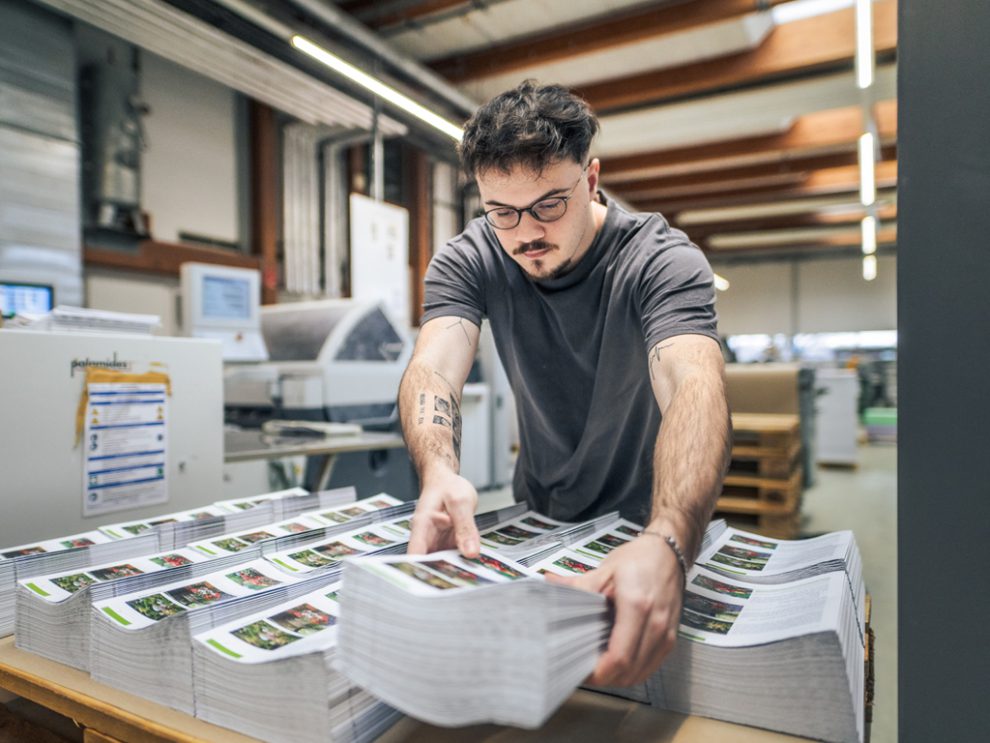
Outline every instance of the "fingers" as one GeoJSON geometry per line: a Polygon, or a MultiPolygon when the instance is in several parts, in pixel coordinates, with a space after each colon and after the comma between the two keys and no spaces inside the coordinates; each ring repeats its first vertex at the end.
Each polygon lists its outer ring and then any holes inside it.
{"type": "Polygon", "coordinates": [[[611,576],[611,571],[605,565],[582,575],[566,576],[548,572],[545,575],[547,582],[559,585],[563,585],[592,592],[609,594],[606,588],[611,576]]]}
{"type": "Polygon", "coordinates": [[[650,598],[643,592],[624,591],[621,586],[617,586],[614,597],[615,609],[615,620],[606,652],[602,655],[596,668],[588,680],[591,685],[618,686],[634,683],[641,646],[649,647],[647,638],[648,622],[651,606],[650,598]]]}
{"type": "Polygon", "coordinates": [[[448,513],[451,519],[458,550],[466,557],[477,557],[480,552],[480,537],[474,519],[474,503],[468,498],[449,498],[447,505],[448,513]]]}

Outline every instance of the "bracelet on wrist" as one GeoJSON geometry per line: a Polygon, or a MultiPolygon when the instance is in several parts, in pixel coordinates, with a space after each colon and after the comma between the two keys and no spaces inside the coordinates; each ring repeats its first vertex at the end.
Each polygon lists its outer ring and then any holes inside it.
{"type": "Polygon", "coordinates": [[[675,556],[682,573],[682,586],[686,586],[686,578],[689,567],[683,552],[679,546],[675,538],[671,536],[658,531],[644,530],[642,534],[658,537],[664,541],[671,550],[675,556]]]}

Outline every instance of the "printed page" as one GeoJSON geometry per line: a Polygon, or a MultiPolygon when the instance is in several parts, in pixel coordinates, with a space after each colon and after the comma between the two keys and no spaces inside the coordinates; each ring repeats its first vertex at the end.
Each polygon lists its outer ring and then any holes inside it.
{"type": "Polygon", "coordinates": [[[114,539],[128,538],[145,532],[161,524],[186,522],[206,519],[226,515],[223,510],[213,505],[209,505],[199,508],[160,516],[140,521],[124,522],[98,527],[103,533],[114,539]]]}
{"type": "Polygon", "coordinates": [[[524,514],[492,528],[480,535],[482,544],[497,550],[512,548],[525,549],[528,542],[543,537],[554,530],[573,525],[568,523],[547,518],[532,511],[528,511],[524,514]]]}
{"type": "Polygon", "coordinates": [[[302,515],[273,524],[224,535],[217,536],[191,543],[188,546],[212,557],[236,553],[251,546],[257,542],[316,529],[325,528],[325,524],[317,518],[302,515]]]}
{"type": "Polygon", "coordinates": [[[606,527],[583,538],[570,547],[581,555],[585,561],[592,560],[599,564],[612,550],[625,544],[639,536],[642,530],[642,526],[620,518],[606,527]]]}
{"type": "Polygon", "coordinates": [[[412,594],[421,595],[434,595],[442,591],[479,587],[533,577],[533,571],[490,550],[482,550],[478,558],[465,558],[455,549],[424,555],[373,556],[353,563],[382,577],[412,594]]]}
{"type": "Polygon", "coordinates": [[[78,534],[30,543],[0,550],[0,561],[28,555],[54,552],[106,543],[113,541],[110,537],[97,530],[78,534]]]}
{"type": "Polygon", "coordinates": [[[844,560],[849,552],[852,536],[850,531],[835,532],[811,539],[794,541],[779,540],[729,528],[697,559],[697,564],[749,576],[774,575],[807,568],[828,560],[844,560]]]}
{"type": "Polygon", "coordinates": [[[381,522],[329,537],[319,542],[266,554],[265,558],[285,571],[292,573],[305,573],[329,565],[337,563],[344,558],[364,554],[407,541],[408,536],[401,536],[395,532],[394,522],[381,522]],[[392,529],[385,528],[387,524],[393,525],[392,529]]]}
{"type": "Polygon", "coordinates": [[[238,619],[197,635],[193,639],[222,657],[246,664],[262,663],[325,648],[336,642],[337,629],[336,625],[340,615],[338,595],[341,583],[337,582],[313,592],[249,616],[238,619]]]}
{"type": "Polygon", "coordinates": [[[404,502],[385,493],[381,493],[375,496],[360,500],[348,505],[330,509],[318,509],[314,511],[307,511],[304,515],[321,519],[325,525],[341,524],[375,511],[400,505],[404,502]]]}
{"type": "Polygon", "coordinates": [[[73,571],[19,580],[20,584],[50,603],[60,603],[75,593],[94,584],[111,581],[130,576],[157,572],[174,567],[179,567],[205,561],[208,557],[188,548],[184,548],[155,555],[136,557],[112,563],[77,569],[73,571]]]}
{"type": "Polygon", "coordinates": [[[93,604],[94,608],[121,627],[130,631],[140,629],[172,616],[287,583],[294,583],[297,579],[280,571],[265,560],[258,559],[217,572],[143,591],[116,597],[93,604]]]}
{"type": "Polygon", "coordinates": [[[690,573],[684,596],[679,635],[690,640],[727,647],[754,645],[836,628],[845,584],[843,573],[829,573],[783,584],[755,584],[724,576],[697,566],[690,573]]]}
{"type": "Polygon", "coordinates": [[[226,513],[236,513],[254,508],[265,503],[284,498],[309,494],[310,492],[300,487],[295,487],[279,491],[276,491],[247,498],[232,499],[220,501],[216,501],[213,505],[217,507],[226,513]]]}
{"type": "MultiPolygon", "coordinates": [[[[565,547],[555,552],[546,558],[531,566],[534,571],[540,574],[551,573],[564,576],[572,577],[590,572],[598,567],[601,560],[565,547]]],[[[604,555],[600,557],[604,559],[604,555]]]]}

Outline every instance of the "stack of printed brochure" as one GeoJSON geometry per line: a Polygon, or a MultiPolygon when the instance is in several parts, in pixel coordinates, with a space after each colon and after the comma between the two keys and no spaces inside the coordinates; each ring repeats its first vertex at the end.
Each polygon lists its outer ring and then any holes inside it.
{"type": "MultiPolygon", "coordinates": [[[[181,580],[187,580],[259,557],[262,543],[276,543],[280,536],[260,537],[249,549],[243,552],[198,549],[192,545],[160,552],[151,551],[163,535],[153,532],[121,541],[115,544],[141,542],[142,552],[94,565],[75,566],[69,569],[59,566],[56,572],[31,571],[30,577],[18,578],[16,592],[15,641],[18,647],[81,669],[88,669],[90,660],[90,623],[92,618],[91,605],[104,586],[113,585],[112,591],[126,593],[181,580]]],[[[336,515],[338,509],[351,510],[354,524],[369,522],[393,513],[397,516],[409,513],[413,507],[383,494],[326,512],[336,515]]],[[[332,533],[349,528],[332,519],[324,519],[315,513],[298,517],[299,522],[315,524],[312,529],[296,536],[301,540],[317,541],[332,533]],[[335,525],[316,527],[317,522],[335,525]]],[[[296,530],[272,526],[270,531],[288,535],[296,530]]],[[[92,551],[112,545],[99,545],[87,548],[92,551]]],[[[236,542],[247,544],[241,537],[236,542]]],[[[264,528],[255,531],[267,534],[264,528]]]]}
{"type": "Polygon", "coordinates": [[[610,616],[603,595],[546,583],[538,573],[484,546],[479,557],[470,560],[451,550],[423,556],[385,556],[346,561],[341,596],[339,667],[352,681],[401,711],[431,723],[451,726],[487,722],[537,728],[593,669],[608,634],[610,616]]]}
{"type": "Polygon", "coordinates": [[[117,585],[92,591],[90,672],[94,679],[190,713],[194,711],[191,633],[198,626],[194,617],[205,609],[246,597],[258,597],[262,604],[295,595],[317,579],[339,568],[340,557],[328,557],[336,553],[337,545],[345,545],[355,554],[404,549],[407,538],[385,529],[408,519],[413,507],[412,503],[391,510],[405,510],[391,521],[358,525],[344,524],[259,542],[256,546],[210,561],[223,566],[209,573],[123,592],[117,585]],[[322,565],[295,567],[284,562],[286,554],[311,551],[325,559],[322,565]]]}
{"type": "Polygon", "coordinates": [[[783,583],[760,584],[720,574],[696,565],[688,576],[677,646],[648,684],[649,702],[657,707],[721,719],[827,741],[862,741],[864,737],[864,645],[860,629],[861,621],[844,571],[835,571],[783,583]]]}
{"type": "MultiPolygon", "coordinates": [[[[480,560],[470,561],[451,551],[416,557],[384,556],[346,563],[341,601],[339,667],[353,681],[409,715],[443,726],[493,722],[529,727],[540,725],[591,670],[608,634],[610,620],[602,603],[591,603],[577,591],[543,582],[542,573],[574,576],[594,570],[613,551],[641,533],[638,525],[618,519],[564,536],[513,561],[484,547],[480,560]]],[[[831,741],[863,741],[864,657],[863,589],[859,554],[850,532],[838,533],[804,541],[775,540],[729,528],[719,520],[706,531],[699,562],[688,574],[677,647],[646,685],[609,691],[660,707],[831,741]],[[726,564],[718,555],[747,563],[726,564]]]]}
{"type": "Polygon", "coordinates": [[[397,720],[401,714],[360,689],[332,667],[337,650],[337,623],[340,617],[339,582],[331,583],[304,595],[229,621],[196,635],[193,640],[196,717],[274,743],[313,743],[374,740],[397,720]]]}

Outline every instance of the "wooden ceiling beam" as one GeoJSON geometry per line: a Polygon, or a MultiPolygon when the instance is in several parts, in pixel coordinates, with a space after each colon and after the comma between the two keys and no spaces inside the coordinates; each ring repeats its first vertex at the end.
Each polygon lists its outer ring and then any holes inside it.
{"type": "MultiPolygon", "coordinates": [[[[843,247],[860,246],[862,238],[858,225],[845,230],[837,231],[825,227],[817,236],[812,230],[805,234],[796,234],[784,237],[787,231],[779,230],[780,236],[774,235],[773,231],[766,232],[766,243],[761,243],[718,247],[712,244],[711,238],[716,236],[709,236],[703,241],[708,252],[722,254],[730,254],[759,250],[783,250],[792,248],[829,247],[843,247]]],[[[897,224],[884,224],[877,230],[877,245],[896,244],[897,224]]]]}
{"type": "MultiPolygon", "coordinates": [[[[704,199],[652,199],[632,202],[637,209],[644,211],[660,211],[669,217],[683,211],[762,203],[791,199],[859,192],[859,171],[858,166],[845,166],[813,172],[799,187],[755,189],[744,194],[731,190],[721,193],[706,193],[704,199]]],[[[888,189],[896,186],[897,174],[897,162],[885,161],[877,164],[876,175],[877,189],[888,189]]]]}
{"type": "MultiPolygon", "coordinates": [[[[749,231],[763,231],[811,227],[846,226],[853,227],[858,224],[866,214],[865,209],[859,208],[835,213],[817,212],[792,215],[768,217],[713,223],[689,225],[681,227],[694,240],[704,239],[713,234],[738,233],[749,231]]],[[[877,218],[883,222],[894,221],[898,215],[896,205],[890,204],[877,209],[877,218]]],[[[677,227],[676,220],[672,220],[677,227]]]]}
{"type": "MultiPolygon", "coordinates": [[[[659,151],[603,159],[601,166],[602,182],[612,189],[629,181],[689,173],[704,172],[765,163],[785,163],[797,158],[833,153],[856,152],[858,136],[864,131],[860,107],[853,106],[807,114],[799,117],[786,133],[659,151]]],[[[897,105],[895,100],[878,102],[873,108],[881,143],[888,145],[896,141],[897,127],[897,105]]]]}
{"type": "MultiPolygon", "coordinates": [[[[660,69],[578,87],[577,91],[599,112],[658,102],[691,94],[695,95],[757,82],[768,81],[797,73],[834,68],[852,62],[855,52],[855,26],[854,9],[847,9],[782,25],[773,30],[762,44],[754,50],[672,68],[660,69]]],[[[873,5],[874,45],[877,53],[884,54],[897,49],[897,13],[896,0],[882,0],[873,5]]]]}
{"type": "Polygon", "coordinates": [[[436,13],[474,5],[470,0],[420,0],[416,3],[405,0],[355,0],[342,4],[342,9],[372,29],[381,29],[414,21],[436,13]]]}
{"type": "MultiPolygon", "coordinates": [[[[728,190],[730,182],[757,181],[762,178],[798,174],[807,175],[813,171],[858,164],[858,154],[854,151],[839,154],[788,159],[769,164],[751,166],[635,181],[609,185],[610,190],[618,195],[631,201],[642,200],[672,189],[683,189],[691,187],[706,187],[710,190],[724,183],[727,187],[714,190],[728,190]]],[[[896,160],[896,146],[882,147],[882,160],[896,160]]]]}
{"type": "Polygon", "coordinates": [[[664,36],[757,11],[759,7],[777,5],[786,0],[771,0],[761,3],[756,0],[706,0],[702,2],[680,2],[673,5],[613,13],[559,28],[549,32],[534,34],[473,52],[455,54],[430,62],[429,66],[441,75],[456,83],[520,70],[654,37],[664,36]]]}

